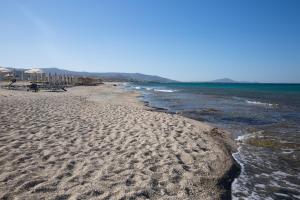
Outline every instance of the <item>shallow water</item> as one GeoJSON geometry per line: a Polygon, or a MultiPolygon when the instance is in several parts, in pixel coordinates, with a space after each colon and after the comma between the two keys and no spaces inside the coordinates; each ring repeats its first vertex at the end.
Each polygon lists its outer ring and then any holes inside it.
{"type": "Polygon", "coordinates": [[[197,83],[175,83],[165,84],[150,83],[146,84],[130,84],[125,87],[139,91],[143,94],[143,100],[149,102],[150,106],[162,108],[166,109],[170,112],[175,112],[194,119],[211,123],[215,125],[230,131],[239,144],[239,152],[232,154],[242,168],[240,176],[236,179],[232,185],[232,195],[233,199],[300,199],[300,84],[245,84],[197,83]]]}

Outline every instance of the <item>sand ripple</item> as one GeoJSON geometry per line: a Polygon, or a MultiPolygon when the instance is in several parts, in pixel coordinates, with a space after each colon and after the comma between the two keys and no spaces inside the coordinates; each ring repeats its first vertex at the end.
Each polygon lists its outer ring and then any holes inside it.
{"type": "Polygon", "coordinates": [[[124,93],[110,87],[102,86],[95,88],[74,88],[66,93],[40,93],[1,91],[0,104],[0,198],[5,199],[146,199],[214,199],[218,197],[219,189],[215,186],[216,179],[220,178],[231,165],[232,161],[225,145],[212,137],[209,126],[175,115],[149,111],[137,104],[124,93]]]}

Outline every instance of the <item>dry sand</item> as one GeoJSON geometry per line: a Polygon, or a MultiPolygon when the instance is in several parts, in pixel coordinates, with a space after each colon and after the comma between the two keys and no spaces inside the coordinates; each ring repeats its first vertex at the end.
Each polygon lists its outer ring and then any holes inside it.
{"type": "Polygon", "coordinates": [[[234,145],[229,136],[221,131],[217,131],[208,125],[176,115],[151,111],[144,106],[136,98],[137,94],[126,92],[109,84],[93,87],[78,87],[70,88],[66,93],[11,91],[0,89],[0,199],[149,199],[218,199],[221,191],[216,184],[232,165],[231,150],[234,145]]]}

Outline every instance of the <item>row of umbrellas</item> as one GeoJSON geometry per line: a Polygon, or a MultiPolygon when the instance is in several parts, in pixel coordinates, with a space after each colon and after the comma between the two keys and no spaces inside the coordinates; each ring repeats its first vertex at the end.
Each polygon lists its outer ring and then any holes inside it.
{"type": "MultiPolygon", "coordinates": [[[[12,70],[7,68],[1,67],[0,65],[0,75],[3,74],[3,76],[8,78],[12,78],[15,76],[12,74],[12,70]]],[[[29,74],[31,75],[29,76],[36,76],[37,79],[38,74],[42,74],[45,72],[42,70],[37,68],[33,68],[25,71],[24,72],[24,73],[29,74]]]]}
{"type": "MultiPolygon", "coordinates": [[[[42,74],[45,72],[42,70],[37,68],[34,68],[27,70],[23,73],[32,74],[42,74]]],[[[11,70],[7,68],[1,67],[0,68],[0,73],[5,73],[3,74],[7,73],[7,74],[11,73],[11,70]]]]}

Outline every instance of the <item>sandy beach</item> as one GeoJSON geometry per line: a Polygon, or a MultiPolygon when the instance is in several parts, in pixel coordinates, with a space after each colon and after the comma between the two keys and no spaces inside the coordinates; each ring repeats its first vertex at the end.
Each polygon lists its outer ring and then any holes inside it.
{"type": "Polygon", "coordinates": [[[100,86],[90,87],[79,87],[69,88],[67,92],[37,92],[15,91],[0,89],[0,199],[219,199],[223,191],[218,183],[226,174],[233,164],[231,152],[235,147],[234,142],[227,133],[203,123],[176,115],[153,111],[137,99],[138,93],[125,91],[110,84],[105,84],[100,86]]]}

